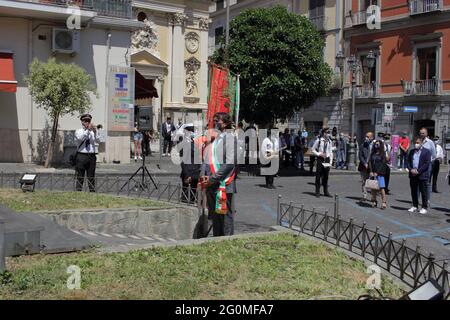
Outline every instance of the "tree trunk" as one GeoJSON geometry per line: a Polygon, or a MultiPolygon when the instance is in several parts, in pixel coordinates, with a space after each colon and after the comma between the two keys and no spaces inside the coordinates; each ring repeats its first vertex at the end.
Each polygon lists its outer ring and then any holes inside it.
{"type": "Polygon", "coordinates": [[[49,167],[52,162],[53,154],[57,133],[59,118],[59,113],[58,113],[54,116],[53,121],[51,136],[51,139],[48,148],[47,155],[44,167],[47,168],[49,167]]]}

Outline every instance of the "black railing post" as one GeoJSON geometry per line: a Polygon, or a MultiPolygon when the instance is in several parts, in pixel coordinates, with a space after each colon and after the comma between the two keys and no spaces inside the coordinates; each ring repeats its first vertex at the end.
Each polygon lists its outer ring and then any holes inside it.
{"type": "Polygon", "coordinates": [[[435,257],[433,253],[430,253],[428,257],[428,279],[432,279],[433,278],[434,264],[435,257]]]}
{"type": "Polygon", "coordinates": [[[387,243],[388,247],[387,254],[387,269],[388,273],[390,271],[391,263],[391,255],[392,237],[392,232],[389,232],[387,243]]]}
{"type": "Polygon", "coordinates": [[[304,209],[304,205],[301,205],[301,209],[300,207],[301,212],[300,227],[302,234],[304,230],[304,218],[305,220],[304,213],[305,213],[304,209]]]}
{"type": "Polygon", "coordinates": [[[328,227],[329,221],[328,210],[326,210],[325,213],[325,225],[324,240],[327,241],[328,227]]]}
{"type": "MultiPolygon", "coordinates": [[[[178,183],[178,201],[179,205],[181,203],[182,189],[182,184],[180,183],[178,183]]],[[[196,188],[198,189],[202,188],[200,187],[196,188]]]]}
{"type": "Polygon", "coordinates": [[[350,232],[349,239],[349,248],[350,252],[352,252],[353,246],[353,220],[354,222],[353,218],[350,219],[349,230],[349,234],[350,232]]]}
{"type": "Polygon", "coordinates": [[[191,202],[190,198],[191,192],[191,186],[189,183],[188,187],[188,191],[187,194],[188,192],[187,198],[188,204],[189,206],[191,202]]]}
{"type": "Polygon", "coordinates": [[[377,264],[378,258],[379,239],[379,228],[377,225],[375,233],[375,246],[374,259],[374,263],[377,264]]]}
{"type": "Polygon", "coordinates": [[[120,191],[119,181],[119,177],[117,175],[116,177],[116,181],[117,195],[119,195],[120,191]]]}
{"type": "Polygon", "coordinates": [[[401,250],[400,267],[400,278],[402,281],[404,276],[405,270],[404,271],[405,261],[404,263],[406,248],[405,243],[406,245],[406,239],[402,239],[401,250]]]}
{"type": "MultiPolygon", "coordinates": [[[[169,180],[168,185],[168,202],[170,202],[171,196],[171,183],[169,180]]],[[[190,197],[190,194],[189,195],[190,197]]]]}
{"type": "Polygon", "coordinates": [[[289,205],[289,212],[288,216],[289,222],[289,228],[292,229],[293,221],[292,222],[293,212],[293,205],[292,207],[293,202],[291,201],[289,205]]]}
{"type": "Polygon", "coordinates": [[[4,175],[3,171],[1,171],[0,176],[0,180],[1,188],[4,188],[4,175]]]}
{"type": "Polygon", "coordinates": [[[313,208],[312,211],[312,235],[315,236],[316,222],[316,208],[313,208]]]}
{"type": "Polygon", "coordinates": [[[367,232],[366,227],[366,223],[364,220],[362,228],[362,257],[365,257],[366,247],[366,236],[367,232]]]}
{"type": "Polygon", "coordinates": [[[337,215],[336,226],[337,231],[336,244],[338,247],[340,244],[340,229],[341,231],[340,224],[340,215],[337,215]]]}
{"type": "Polygon", "coordinates": [[[414,288],[417,286],[419,273],[418,267],[419,269],[420,250],[420,246],[418,246],[416,247],[415,258],[415,264],[413,272],[414,284],[414,288]]]}

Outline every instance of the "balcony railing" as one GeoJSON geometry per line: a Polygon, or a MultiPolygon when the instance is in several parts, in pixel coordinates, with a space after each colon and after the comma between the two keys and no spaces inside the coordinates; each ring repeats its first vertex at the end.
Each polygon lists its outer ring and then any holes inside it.
{"type": "Polygon", "coordinates": [[[310,17],[309,20],[311,21],[318,31],[325,31],[327,28],[328,17],[322,16],[318,16],[316,17],[310,17]]]}
{"type": "Polygon", "coordinates": [[[357,25],[366,24],[367,18],[367,13],[365,9],[364,11],[360,11],[353,14],[352,19],[352,24],[353,26],[357,25]]]}
{"type": "Polygon", "coordinates": [[[429,12],[438,11],[442,10],[443,6],[443,1],[441,0],[409,0],[409,9],[410,15],[420,14],[429,12]]]}
{"type": "Polygon", "coordinates": [[[132,0],[17,0],[20,2],[29,2],[61,6],[65,7],[72,6],[77,6],[85,10],[92,10],[97,12],[101,16],[105,16],[132,19],[132,0]]]}
{"type": "Polygon", "coordinates": [[[355,89],[355,96],[359,98],[374,98],[379,96],[379,88],[377,84],[373,83],[374,84],[367,84],[357,85],[355,89]]]}
{"type": "MultiPolygon", "coordinates": [[[[355,87],[355,97],[359,99],[364,98],[375,98],[379,97],[380,94],[379,85],[375,83],[371,84],[357,84],[355,87]]],[[[351,99],[352,97],[352,89],[351,85],[350,85],[343,87],[344,91],[344,99],[351,99]]]]}
{"type": "Polygon", "coordinates": [[[406,81],[403,81],[403,90],[405,96],[422,95],[440,95],[441,89],[442,81],[437,79],[430,79],[426,80],[406,81]]]}

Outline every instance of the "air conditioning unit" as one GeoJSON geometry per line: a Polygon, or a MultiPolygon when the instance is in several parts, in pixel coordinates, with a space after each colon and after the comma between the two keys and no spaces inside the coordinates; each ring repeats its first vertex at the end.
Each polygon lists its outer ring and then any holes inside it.
{"type": "Polygon", "coordinates": [[[79,30],[72,30],[60,28],[53,28],[52,45],[52,51],[54,54],[58,53],[71,54],[73,55],[79,52],[80,48],[80,34],[79,30]]]}

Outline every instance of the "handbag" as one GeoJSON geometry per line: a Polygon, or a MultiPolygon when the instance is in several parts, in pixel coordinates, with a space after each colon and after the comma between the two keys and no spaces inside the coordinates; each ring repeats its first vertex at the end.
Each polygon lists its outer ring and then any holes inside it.
{"type": "Polygon", "coordinates": [[[365,188],[369,190],[378,190],[380,189],[379,184],[377,179],[372,179],[370,178],[366,180],[365,184],[365,188]]]}

